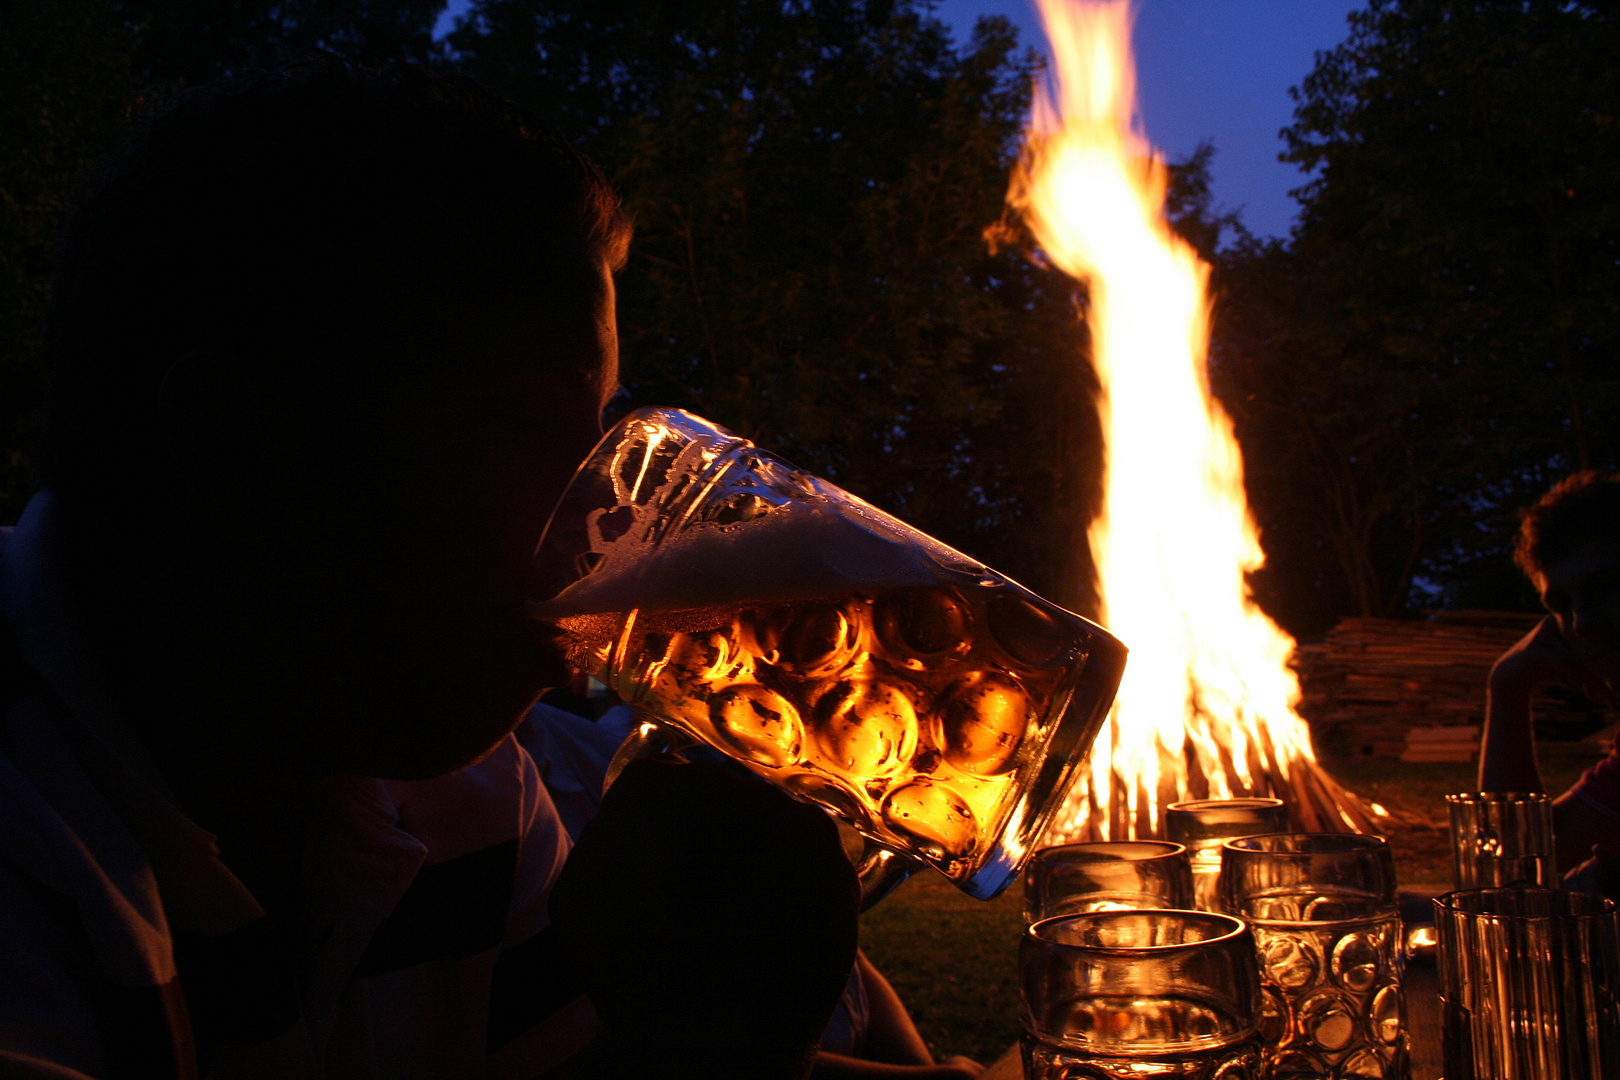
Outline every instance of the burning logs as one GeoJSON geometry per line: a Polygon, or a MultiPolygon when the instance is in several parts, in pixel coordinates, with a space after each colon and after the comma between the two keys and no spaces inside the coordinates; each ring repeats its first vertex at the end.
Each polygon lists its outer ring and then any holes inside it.
{"type": "Polygon", "coordinates": [[[1053,265],[1087,285],[1088,360],[1099,382],[1097,408],[1106,450],[1103,509],[1087,530],[1106,623],[1132,650],[1114,710],[1073,793],[1047,834],[1048,840],[1160,837],[1168,803],[1187,799],[1279,795],[1302,830],[1373,831],[1375,812],[1338,787],[1314,762],[1309,729],[1293,708],[1299,686],[1287,663],[1295,643],[1254,604],[1247,577],[1265,562],[1257,530],[1246,506],[1241,453],[1230,420],[1208,391],[1208,267],[1169,225],[1163,212],[1170,172],[1138,127],[1128,4],[1066,5],[1042,1],[1041,12],[1056,63],[1053,82],[1037,91],[1025,149],[1007,198],[1053,265]]]}
{"type": "Polygon", "coordinates": [[[1093,752],[1093,763],[1110,763],[1106,770],[1093,768],[1077,787],[1049,836],[1049,842],[1165,838],[1164,809],[1172,802],[1191,799],[1269,796],[1282,799],[1289,809],[1290,828],[1297,831],[1383,833],[1390,814],[1343,788],[1306,753],[1274,745],[1266,725],[1252,723],[1248,727],[1256,736],[1214,744],[1211,754],[1189,734],[1182,743],[1179,762],[1159,745],[1160,766],[1151,784],[1145,770],[1126,770],[1120,766],[1135,757],[1110,744],[1112,731],[1106,728],[1093,752]]]}
{"type": "MultiPolygon", "coordinates": [[[[1320,643],[1297,646],[1293,663],[1303,692],[1297,712],[1309,722],[1315,748],[1330,754],[1398,758],[1410,762],[1465,762],[1475,759],[1484,722],[1486,678],[1496,659],[1535,626],[1539,616],[1527,613],[1462,611],[1434,613],[1424,620],[1344,619],[1320,643]]],[[[1391,815],[1340,787],[1311,757],[1294,746],[1278,747],[1271,733],[1278,728],[1241,715],[1225,741],[1199,736],[1210,729],[1204,703],[1195,701],[1178,754],[1167,750],[1162,734],[1155,764],[1110,748],[1111,727],[1101,737],[1093,761],[1113,763],[1107,770],[1093,769],[1056,828],[1065,840],[1162,836],[1161,807],[1176,799],[1270,795],[1285,800],[1291,811],[1293,827],[1311,831],[1384,832],[1391,815]]],[[[1544,687],[1532,701],[1539,736],[1554,739],[1581,738],[1620,718],[1620,713],[1600,707],[1572,687],[1544,687]]]]}

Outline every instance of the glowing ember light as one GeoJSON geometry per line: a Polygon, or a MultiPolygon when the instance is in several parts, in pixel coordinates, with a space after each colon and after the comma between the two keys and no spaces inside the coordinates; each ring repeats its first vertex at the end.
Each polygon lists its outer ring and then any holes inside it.
{"type": "Polygon", "coordinates": [[[1206,365],[1208,333],[1207,266],[1170,229],[1162,215],[1168,172],[1137,127],[1129,3],[1038,0],[1056,64],[1055,90],[1037,94],[1026,150],[1008,198],[1053,264],[1090,287],[1089,321],[1106,449],[1105,508],[1088,533],[1110,628],[1132,648],[1115,711],[1099,738],[1088,770],[1054,827],[1052,839],[1147,837],[1162,832],[1162,807],[1181,799],[1276,795],[1288,802],[1297,827],[1370,832],[1366,811],[1316,766],[1307,726],[1295,711],[1299,682],[1288,664],[1295,643],[1254,604],[1245,577],[1264,562],[1258,532],[1246,508],[1241,458],[1230,420],[1209,392],[1206,365]]]}

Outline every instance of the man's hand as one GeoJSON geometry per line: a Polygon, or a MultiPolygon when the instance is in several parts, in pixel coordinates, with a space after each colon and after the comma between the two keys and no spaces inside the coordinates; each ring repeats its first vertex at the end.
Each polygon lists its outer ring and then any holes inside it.
{"type": "Polygon", "coordinates": [[[1566,890],[1603,896],[1620,903],[1620,855],[1600,845],[1594,845],[1591,849],[1591,857],[1564,875],[1560,885],[1566,890]]]}
{"type": "Polygon", "coordinates": [[[961,1055],[951,1055],[936,1063],[907,1065],[884,1063],[823,1052],[817,1058],[811,1080],[975,1080],[984,1073],[986,1067],[961,1055]]]}
{"type": "Polygon", "coordinates": [[[579,970],[605,1028],[603,1042],[626,1076],[770,1080],[806,1075],[818,1038],[850,974],[856,950],[858,886],[832,821],[823,811],[795,801],[763,782],[733,776],[712,765],[638,761],[627,767],[604,797],[600,813],[583,831],[553,891],[549,910],[564,947],[579,970]]]}

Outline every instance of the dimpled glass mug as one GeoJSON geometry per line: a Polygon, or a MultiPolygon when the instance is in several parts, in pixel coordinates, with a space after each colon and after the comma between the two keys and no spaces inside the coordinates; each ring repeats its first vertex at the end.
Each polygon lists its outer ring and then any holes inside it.
{"type": "Polygon", "coordinates": [[[641,723],[614,763],[662,749],[688,758],[719,755],[844,819],[868,841],[861,879],[870,904],[922,863],[932,866],[974,897],[992,898],[1013,880],[1077,774],[1117,691],[1127,650],[1105,630],[1046,601],[985,566],[711,423],[676,409],[643,409],[626,417],[604,436],[563,495],[541,541],[537,567],[565,568],[564,578],[541,585],[530,613],[562,628],[571,664],[608,684],[633,706],[641,723]]]}
{"type": "Polygon", "coordinates": [[[1394,864],[1386,841],[1381,837],[1344,834],[1269,834],[1229,840],[1223,846],[1219,889],[1224,910],[1250,925],[1260,956],[1263,994],[1261,1032],[1267,1044],[1267,1080],[1408,1080],[1408,1039],[1404,1023],[1402,925],[1396,901],[1394,864]]]}
{"type": "Polygon", "coordinates": [[[1029,927],[1020,943],[1019,960],[1023,1074],[1028,1080],[1259,1080],[1262,1064],[1260,974],[1254,939],[1244,921],[1221,914],[1167,909],[1092,912],[1043,920],[1029,927]]]}
{"type": "Polygon", "coordinates": [[[1025,922],[1030,923],[1060,916],[1110,910],[1187,909],[1192,905],[1193,885],[1186,849],[1181,844],[1161,841],[1119,841],[1055,845],[1038,849],[1025,868],[1025,922]]]}

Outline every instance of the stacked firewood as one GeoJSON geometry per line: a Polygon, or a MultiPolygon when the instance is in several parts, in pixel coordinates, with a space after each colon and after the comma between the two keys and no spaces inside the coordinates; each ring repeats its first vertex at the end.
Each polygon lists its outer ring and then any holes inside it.
{"type": "MultiPolygon", "coordinates": [[[[1344,619],[1320,643],[1300,645],[1295,656],[1304,695],[1298,711],[1310,722],[1318,752],[1402,758],[1411,761],[1467,761],[1475,754],[1484,719],[1486,678],[1495,660],[1534,627],[1540,617],[1533,614],[1475,611],[1437,612],[1422,620],[1344,619]]],[[[1546,738],[1580,738],[1616,719],[1574,687],[1552,686],[1540,691],[1533,703],[1539,736],[1546,738]]]]}

